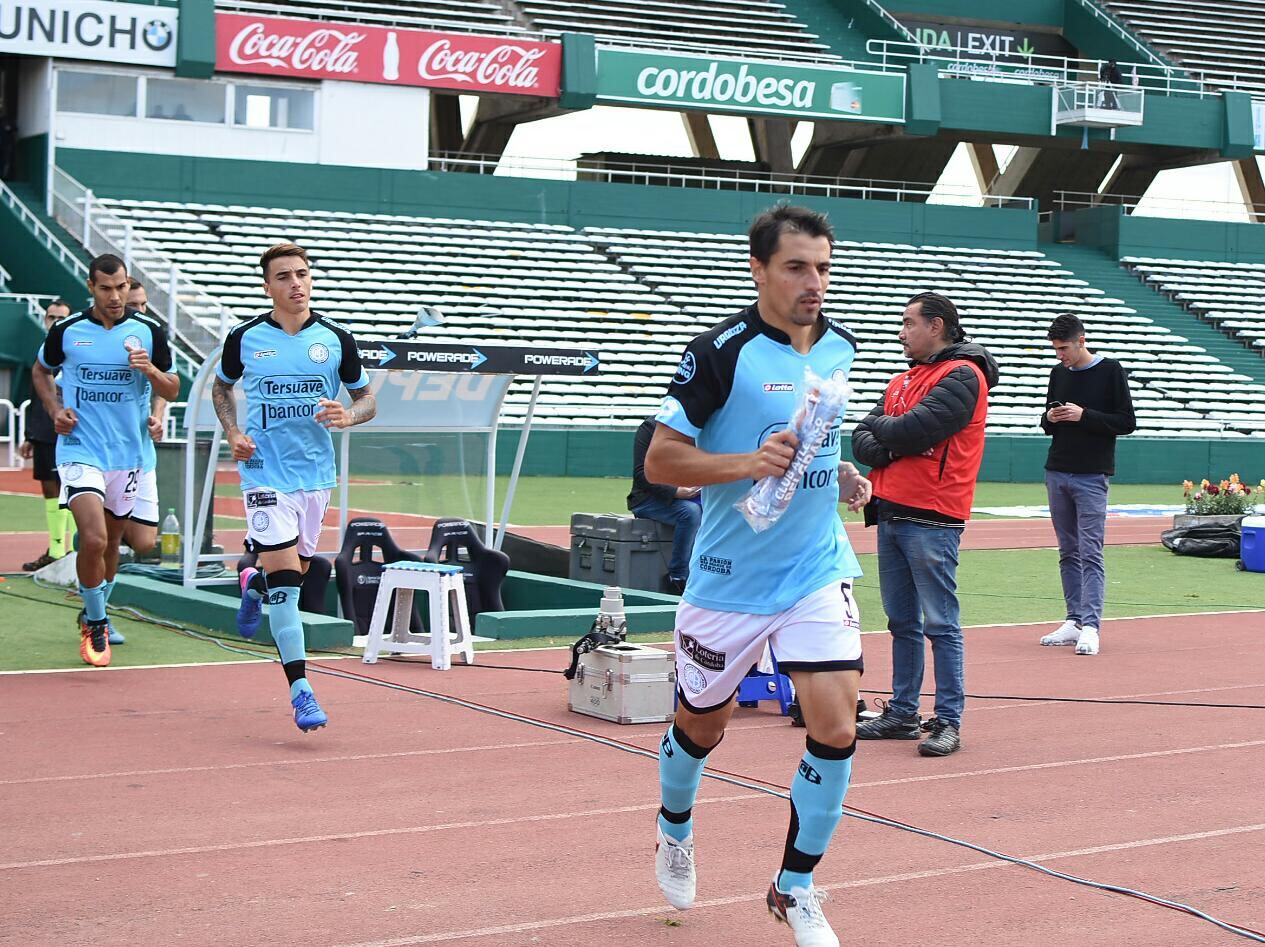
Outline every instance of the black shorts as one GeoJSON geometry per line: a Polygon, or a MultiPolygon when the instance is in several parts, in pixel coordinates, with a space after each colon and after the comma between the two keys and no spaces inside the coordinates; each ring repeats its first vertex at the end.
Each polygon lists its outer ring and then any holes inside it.
{"type": "Polygon", "coordinates": [[[37,441],[33,441],[33,478],[41,482],[50,481],[59,482],[56,461],[56,445],[37,441]]]}

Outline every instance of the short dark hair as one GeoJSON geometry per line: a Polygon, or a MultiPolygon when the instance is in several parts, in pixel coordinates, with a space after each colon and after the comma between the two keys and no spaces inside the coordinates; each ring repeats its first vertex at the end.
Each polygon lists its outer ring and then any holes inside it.
{"type": "Polygon", "coordinates": [[[835,241],[833,229],[826,215],[805,207],[793,205],[783,202],[759,214],[751,224],[748,234],[749,238],[750,256],[766,265],[776,251],[782,233],[804,233],[811,237],[826,237],[832,249],[835,241]]]}
{"type": "Polygon", "coordinates": [[[129,276],[129,291],[132,291],[143,288],[142,283],[134,277],[129,276]]]}
{"type": "Polygon", "coordinates": [[[954,303],[945,296],[932,292],[924,292],[916,295],[908,301],[907,306],[918,303],[920,315],[928,322],[935,318],[941,318],[944,324],[946,340],[952,344],[964,341],[966,336],[960,322],[960,316],[954,303]]]}
{"type": "Polygon", "coordinates": [[[310,266],[306,250],[302,247],[293,243],[281,243],[271,247],[260,256],[260,264],[265,280],[269,277],[269,264],[276,259],[288,256],[296,256],[301,258],[305,264],[310,266]]]}
{"type": "Polygon", "coordinates": [[[1085,327],[1080,318],[1072,314],[1065,313],[1057,316],[1052,322],[1047,333],[1047,339],[1051,341],[1073,341],[1085,335],[1085,327]]]}
{"type": "Polygon", "coordinates": [[[59,297],[48,304],[45,308],[46,316],[49,310],[55,307],[63,307],[67,310],[67,314],[71,313],[73,310],[69,302],[64,299],[59,297]]]}
{"type": "Polygon", "coordinates": [[[93,258],[89,265],[88,277],[89,281],[95,281],[97,273],[105,275],[113,275],[121,270],[126,274],[126,265],[122,259],[113,254],[103,254],[93,258]]]}

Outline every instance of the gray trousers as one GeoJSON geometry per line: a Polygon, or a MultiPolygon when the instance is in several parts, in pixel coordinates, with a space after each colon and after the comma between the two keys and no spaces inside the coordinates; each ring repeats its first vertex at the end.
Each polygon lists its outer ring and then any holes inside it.
{"type": "Polygon", "coordinates": [[[1104,537],[1109,478],[1104,474],[1080,474],[1046,471],[1046,484],[1051,516],[1058,543],[1060,572],[1068,620],[1100,629],[1105,595],[1104,537]]]}

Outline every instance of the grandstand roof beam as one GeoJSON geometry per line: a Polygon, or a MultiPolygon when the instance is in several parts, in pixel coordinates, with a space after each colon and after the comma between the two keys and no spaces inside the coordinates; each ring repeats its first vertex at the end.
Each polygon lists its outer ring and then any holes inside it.
{"type": "Polygon", "coordinates": [[[1077,150],[1024,146],[1018,148],[1005,170],[996,178],[990,191],[993,196],[1022,196],[1036,198],[1042,209],[1053,209],[1056,191],[1073,191],[1098,194],[1100,186],[1118,157],[1115,152],[1081,149],[1077,150]]]}
{"type": "Polygon", "coordinates": [[[1210,151],[1183,151],[1178,157],[1168,156],[1158,161],[1155,154],[1126,153],[1121,155],[1119,163],[1110,172],[1101,187],[1101,194],[1128,196],[1140,196],[1144,194],[1161,171],[1178,168],[1185,168],[1225,159],[1217,153],[1210,151]]]}
{"type": "Polygon", "coordinates": [[[430,96],[430,145],[432,152],[445,153],[462,151],[464,143],[464,136],[459,95],[440,92],[434,89],[430,96]]]}
{"type": "Polygon", "coordinates": [[[991,143],[984,143],[966,142],[966,149],[981,193],[986,195],[992,193],[992,187],[1000,173],[995,151],[991,143]]]}
{"type": "Polygon", "coordinates": [[[773,171],[779,173],[792,173],[795,169],[792,155],[791,142],[797,123],[793,120],[754,118],[748,118],[747,122],[756,160],[764,163],[773,171]]]}
{"type": "Polygon", "coordinates": [[[1234,168],[1241,195],[1250,220],[1257,223],[1265,222],[1265,184],[1257,159],[1253,157],[1234,161],[1234,168]]]}
{"type": "Polygon", "coordinates": [[[680,113],[694,158],[719,159],[720,155],[708,114],[694,111],[685,111],[680,113]]]}
{"type": "Polygon", "coordinates": [[[516,125],[564,114],[554,99],[523,96],[489,96],[480,96],[474,118],[464,138],[462,149],[463,153],[502,156],[516,125]]]}

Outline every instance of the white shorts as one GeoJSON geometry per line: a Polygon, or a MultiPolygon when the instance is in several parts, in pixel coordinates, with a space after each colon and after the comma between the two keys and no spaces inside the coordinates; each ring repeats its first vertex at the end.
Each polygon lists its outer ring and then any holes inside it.
{"type": "Polygon", "coordinates": [[[126,519],[131,515],[136,499],[141,470],[103,470],[97,467],[79,463],[66,463],[58,466],[58,472],[61,482],[59,505],[67,509],[76,497],[83,494],[93,494],[101,499],[107,512],[117,519],[126,519]]]}
{"type": "Polygon", "coordinates": [[[798,670],[863,670],[859,615],[849,582],[831,584],[803,598],[791,608],[771,616],[712,610],[681,603],[676,616],[676,667],[680,701],[692,712],[703,713],[721,708],[734,696],[743,677],[758,663],[767,643],[783,672],[798,670]]]}
{"type": "Polygon", "coordinates": [[[134,506],[129,518],[144,525],[157,527],[159,523],[159,501],[157,487],[156,470],[145,471],[141,470],[134,506]]]}
{"type": "Polygon", "coordinates": [[[247,522],[246,551],[256,553],[278,550],[296,546],[300,558],[311,559],[315,554],[324,516],[329,504],[330,489],[284,493],[265,487],[244,490],[244,499],[247,522]]]}

